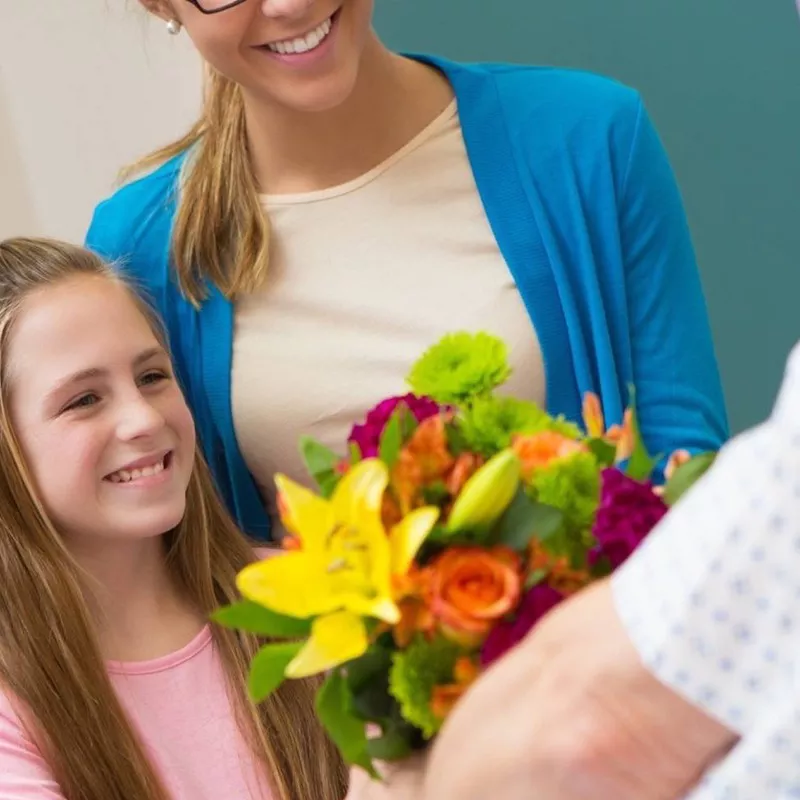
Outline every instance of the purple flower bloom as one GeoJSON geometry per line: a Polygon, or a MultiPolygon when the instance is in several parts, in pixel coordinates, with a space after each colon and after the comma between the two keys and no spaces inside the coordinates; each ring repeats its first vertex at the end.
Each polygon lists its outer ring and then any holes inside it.
{"type": "Polygon", "coordinates": [[[428,397],[419,397],[410,393],[405,395],[393,397],[383,400],[368,413],[364,423],[354,425],[347,441],[357,443],[363,458],[376,457],[378,453],[381,434],[398,405],[402,403],[408,408],[415,418],[419,422],[438,413],[440,409],[437,403],[428,397]]]}
{"type": "Polygon", "coordinates": [[[607,557],[613,568],[617,568],[629,557],[669,509],[661,498],[655,493],[651,483],[633,480],[618,469],[613,467],[604,470],[601,475],[601,498],[593,529],[598,545],[589,552],[590,563],[594,564],[603,557],[607,557]]]}
{"type": "Polygon", "coordinates": [[[481,664],[485,667],[497,660],[522,640],[541,618],[564,599],[564,595],[544,582],[530,589],[523,597],[513,618],[500,621],[490,632],[483,645],[481,652],[481,664]]]}

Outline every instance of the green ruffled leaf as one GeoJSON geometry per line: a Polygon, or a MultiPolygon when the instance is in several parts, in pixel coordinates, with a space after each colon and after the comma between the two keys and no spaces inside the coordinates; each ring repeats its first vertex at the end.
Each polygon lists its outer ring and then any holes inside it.
{"type": "Polygon", "coordinates": [[[258,652],[251,663],[248,682],[249,693],[252,700],[257,703],[263,701],[283,683],[285,676],[285,669],[304,646],[305,642],[287,642],[264,645],[258,652]]]}
{"type": "Polygon", "coordinates": [[[345,676],[338,670],[330,674],[318,691],[316,697],[316,708],[317,714],[328,735],[339,750],[346,763],[362,767],[375,779],[379,778],[368,750],[365,722],[354,713],[351,694],[345,676]]]}
{"type": "Polygon", "coordinates": [[[331,496],[340,478],[336,470],[337,466],[341,460],[339,456],[328,448],[310,437],[305,436],[300,438],[300,453],[309,474],[316,483],[322,496],[327,498],[331,496]]]}
{"type": "Polygon", "coordinates": [[[717,456],[717,452],[706,452],[695,456],[677,468],[670,479],[665,483],[663,499],[667,505],[674,505],[713,464],[717,456]]]}
{"type": "Polygon", "coordinates": [[[441,637],[429,641],[419,636],[407,649],[397,651],[393,654],[389,682],[391,695],[398,701],[404,719],[419,729],[425,739],[430,739],[439,729],[444,722],[434,715],[430,706],[433,691],[435,686],[452,682],[454,668],[461,651],[458,645],[441,637]]]}
{"type": "Polygon", "coordinates": [[[295,618],[279,614],[248,600],[243,600],[216,610],[211,616],[212,620],[225,627],[242,631],[264,637],[285,638],[296,638],[308,636],[311,629],[311,620],[295,618]]]}
{"type": "Polygon", "coordinates": [[[481,330],[474,334],[462,331],[447,334],[425,351],[412,367],[406,381],[413,392],[419,396],[427,396],[441,404],[462,404],[489,393],[507,380],[511,373],[506,344],[500,339],[481,330]]]}

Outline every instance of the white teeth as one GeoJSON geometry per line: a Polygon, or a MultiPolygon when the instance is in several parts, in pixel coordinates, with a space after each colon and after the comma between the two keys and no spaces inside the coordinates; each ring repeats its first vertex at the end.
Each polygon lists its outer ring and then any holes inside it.
{"type": "Polygon", "coordinates": [[[123,469],[111,474],[108,478],[111,482],[118,483],[130,482],[145,477],[149,477],[161,473],[165,467],[163,458],[159,463],[142,468],[138,468],[131,470],[127,470],[123,469]]]}
{"type": "Polygon", "coordinates": [[[327,36],[330,32],[332,25],[330,18],[302,37],[289,40],[267,44],[267,46],[271,51],[283,54],[303,53],[316,48],[327,36]]]}

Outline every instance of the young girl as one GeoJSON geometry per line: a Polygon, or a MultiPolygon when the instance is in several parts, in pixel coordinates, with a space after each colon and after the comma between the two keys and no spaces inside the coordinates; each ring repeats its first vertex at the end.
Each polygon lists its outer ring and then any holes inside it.
{"type": "Polygon", "coordinates": [[[270,538],[269,515],[277,520],[273,475],[279,470],[300,481],[306,477],[296,443],[303,432],[339,450],[350,428],[380,398],[405,392],[403,377],[422,350],[451,330],[488,330],[507,341],[514,372],[508,390],[577,421],[585,391],[600,395],[609,425],[620,420],[634,383],[642,433],[651,452],[717,449],[727,436],[726,417],[704,299],[680,196],[663,147],[637,92],[613,81],[576,71],[498,64],[464,65],[433,56],[406,57],[388,50],[372,28],[373,0],[139,0],[173,34],[187,34],[208,66],[209,77],[203,114],[187,135],[144,160],[139,175],[98,207],[86,240],[91,248],[122,264],[148,289],[166,322],[176,363],[216,484],[241,527],[256,538],[270,538]]]}
{"type": "Polygon", "coordinates": [[[50,241],[17,239],[0,243],[0,736],[0,800],[342,800],[347,779],[340,760],[314,719],[312,686],[294,681],[256,709],[245,694],[248,663],[260,643],[207,623],[210,611],[236,598],[235,575],[255,554],[221,507],[203,460],[196,454],[193,421],[174,376],[161,331],[152,313],[106,264],[86,251],[50,241]]]}

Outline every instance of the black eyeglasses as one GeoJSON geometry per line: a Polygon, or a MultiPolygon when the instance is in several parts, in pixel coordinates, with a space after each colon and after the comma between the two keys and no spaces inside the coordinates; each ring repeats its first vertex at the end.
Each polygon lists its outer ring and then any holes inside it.
{"type": "Polygon", "coordinates": [[[187,0],[200,11],[205,14],[209,15],[221,12],[242,4],[246,0],[187,0]]]}

